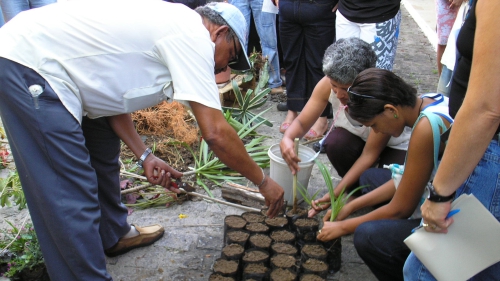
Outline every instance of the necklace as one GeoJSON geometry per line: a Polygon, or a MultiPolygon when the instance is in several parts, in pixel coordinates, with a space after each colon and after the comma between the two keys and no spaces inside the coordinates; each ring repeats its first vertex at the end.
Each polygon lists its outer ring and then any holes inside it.
{"type": "Polygon", "coordinates": [[[419,111],[417,112],[420,112],[423,104],[424,98],[421,98],[422,102],[421,100],[421,103],[419,107],[419,111]]]}

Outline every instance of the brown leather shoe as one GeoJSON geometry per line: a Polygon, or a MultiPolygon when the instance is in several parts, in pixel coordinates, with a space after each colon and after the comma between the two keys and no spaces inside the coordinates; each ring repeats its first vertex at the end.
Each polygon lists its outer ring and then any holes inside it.
{"type": "Polygon", "coordinates": [[[275,87],[277,88],[272,88],[270,92],[271,95],[276,95],[285,93],[284,92],[284,91],[282,87],[275,87]]]}
{"type": "Polygon", "coordinates": [[[124,254],[133,249],[150,245],[157,241],[163,236],[164,232],[164,228],[158,224],[142,227],[132,224],[136,229],[139,233],[139,235],[129,238],[122,238],[112,247],[106,250],[105,249],[105,254],[110,257],[113,257],[124,254]]]}

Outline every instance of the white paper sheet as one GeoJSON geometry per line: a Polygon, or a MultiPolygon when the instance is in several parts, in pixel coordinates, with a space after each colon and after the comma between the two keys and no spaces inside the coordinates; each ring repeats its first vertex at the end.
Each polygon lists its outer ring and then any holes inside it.
{"type": "Polygon", "coordinates": [[[278,14],[278,8],[273,4],[271,0],[263,0],[262,12],[266,12],[271,13],[278,14]]]}
{"type": "Polygon", "coordinates": [[[448,229],[448,233],[444,234],[430,233],[421,228],[404,240],[406,244],[433,275],[437,280],[444,281],[452,281],[467,280],[486,268],[500,261],[500,224],[496,219],[480,202],[475,196],[471,195],[463,194],[452,203],[452,209],[460,209],[460,212],[453,216],[454,222],[448,229]]]}

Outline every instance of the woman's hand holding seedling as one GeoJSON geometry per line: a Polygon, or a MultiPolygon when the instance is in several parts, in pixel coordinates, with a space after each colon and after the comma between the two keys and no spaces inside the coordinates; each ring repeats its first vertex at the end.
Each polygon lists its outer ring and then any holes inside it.
{"type": "Polygon", "coordinates": [[[344,221],[339,221],[329,222],[324,222],[324,223],[323,227],[316,238],[321,241],[329,241],[347,234],[349,234],[349,232],[343,229],[343,227],[344,221]]]}
{"type": "MultiPolygon", "coordinates": [[[[346,219],[353,211],[350,204],[346,204],[346,205],[342,207],[342,208],[339,212],[336,218],[337,221],[340,221],[346,219]]],[[[323,218],[323,221],[326,222],[330,221],[331,217],[331,209],[329,209],[323,218]]]]}
{"type": "Polygon", "coordinates": [[[301,160],[295,152],[295,149],[294,140],[286,137],[283,137],[282,141],[280,143],[280,149],[282,154],[282,158],[284,159],[288,166],[291,171],[292,175],[295,175],[300,169],[298,164],[301,160]]]}
{"type": "Polygon", "coordinates": [[[308,217],[313,217],[322,211],[328,209],[330,205],[330,197],[328,193],[321,198],[317,200],[313,200],[311,205],[312,209],[310,209],[308,213],[308,217]]]}

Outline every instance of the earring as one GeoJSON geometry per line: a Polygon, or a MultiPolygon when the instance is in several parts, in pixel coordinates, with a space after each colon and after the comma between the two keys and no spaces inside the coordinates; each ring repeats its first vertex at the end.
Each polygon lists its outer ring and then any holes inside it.
{"type": "Polygon", "coordinates": [[[396,114],[394,114],[394,116],[397,120],[398,119],[398,115],[396,114]]]}

